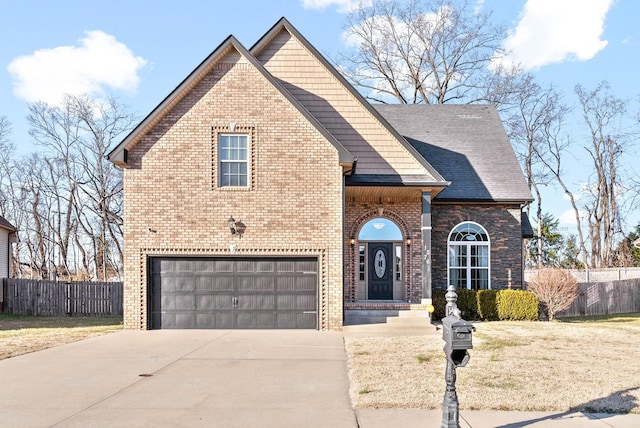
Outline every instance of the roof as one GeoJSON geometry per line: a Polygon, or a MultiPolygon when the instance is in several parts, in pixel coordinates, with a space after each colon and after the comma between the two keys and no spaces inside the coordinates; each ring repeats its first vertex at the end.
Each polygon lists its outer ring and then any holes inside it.
{"type": "Polygon", "coordinates": [[[107,155],[107,159],[124,168],[127,163],[127,150],[134,145],[163,117],[199,82],[207,75],[215,63],[225,55],[231,47],[239,53],[261,73],[299,112],[338,150],[340,162],[349,164],[353,163],[354,158],[330,132],[313,116],[286,90],[278,80],[274,78],[254,56],[233,36],[229,36],[200,64],[146,117],[126,136],[124,140],[107,155]]]}
{"type": "MultiPolygon", "coordinates": [[[[385,182],[407,185],[426,185],[443,187],[449,184],[430,163],[429,160],[420,155],[410,143],[367,101],[361,93],[357,91],[337,69],[283,16],[274,26],[270,29],[250,48],[250,52],[256,56],[262,51],[279,32],[286,31],[300,43],[356,101],[363,108],[377,121],[396,142],[406,150],[413,160],[418,162],[424,170],[423,174],[406,177],[402,175],[382,176],[364,176],[360,175],[360,180],[366,184],[384,185],[385,182]]],[[[356,185],[363,184],[358,181],[358,174],[357,169],[355,173],[347,178],[347,184],[356,185]]]]}
{"type": "Polygon", "coordinates": [[[0,216],[0,227],[6,229],[10,230],[11,232],[15,232],[17,229],[8,221],[4,218],[5,217],[0,216]]]}
{"type": "Polygon", "coordinates": [[[528,202],[533,200],[520,166],[495,108],[488,105],[406,105],[375,104],[375,107],[388,122],[398,130],[425,159],[451,184],[436,197],[435,201],[514,202],[528,202]]]}

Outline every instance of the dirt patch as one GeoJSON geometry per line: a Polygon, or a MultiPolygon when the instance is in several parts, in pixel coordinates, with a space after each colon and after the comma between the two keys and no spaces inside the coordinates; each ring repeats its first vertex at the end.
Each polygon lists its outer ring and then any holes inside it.
{"type": "Polygon", "coordinates": [[[70,317],[37,317],[0,314],[0,360],[65,344],[104,334],[122,329],[122,320],[118,318],[100,318],[94,317],[90,318],[70,317]]]}
{"type": "MultiPolygon", "coordinates": [[[[636,314],[632,317],[615,317],[587,322],[505,322],[475,323],[474,347],[467,367],[457,369],[457,389],[461,409],[478,410],[565,411],[571,410],[616,413],[640,413],[640,316],[636,314]]],[[[402,408],[437,409],[441,407],[445,386],[444,376],[445,362],[442,346],[441,332],[429,336],[381,337],[345,337],[353,404],[358,408],[402,408]]]]}

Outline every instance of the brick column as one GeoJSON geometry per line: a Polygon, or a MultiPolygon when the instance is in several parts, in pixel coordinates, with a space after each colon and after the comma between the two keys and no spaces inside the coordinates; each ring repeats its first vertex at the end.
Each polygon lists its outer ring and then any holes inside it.
{"type": "Polygon", "coordinates": [[[431,214],[431,192],[422,192],[422,210],[421,221],[422,255],[422,303],[427,304],[431,304],[432,292],[431,252],[431,235],[432,231],[431,214]]]}

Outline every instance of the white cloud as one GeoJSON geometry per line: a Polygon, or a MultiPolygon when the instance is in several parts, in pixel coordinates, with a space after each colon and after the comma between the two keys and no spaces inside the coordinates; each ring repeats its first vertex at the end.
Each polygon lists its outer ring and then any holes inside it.
{"type": "Polygon", "coordinates": [[[15,95],[29,102],[43,101],[53,105],[61,102],[65,94],[78,95],[88,94],[94,96],[104,94],[106,88],[134,92],[139,84],[138,70],[148,62],[141,57],[135,56],[129,48],[114,37],[101,31],[87,31],[77,46],[62,46],[49,49],[38,50],[30,55],[18,57],[9,64],[8,69],[14,80],[14,91],[15,95]]]}
{"type": "Polygon", "coordinates": [[[306,0],[302,0],[303,7],[306,9],[324,9],[330,6],[334,5],[338,7],[338,11],[342,13],[348,12],[357,8],[361,2],[366,5],[370,4],[372,0],[306,0]]]}
{"type": "Polygon", "coordinates": [[[546,65],[571,60],[577,60],[584,61],[593,58],[600,50],[604,49],[608,42],[601,39],[606,15],[614,0],[527,0],[517,26],[502,44],[506,49],[511,52],[510,61],[520,63],[527,69],[533,69],[546,65]]]}
{"type": "MultiPolygon", "coordinates": [[[[576,223],[575,212],[572,208],[571,210],[567,210],[563,212],[558,216],[559,224],[562,225],[571,225],[576,226],[576,223]]],[[[585,214],[586,213],[580,212],[580,215],[581,219],[584,218],[585,214]]]]}

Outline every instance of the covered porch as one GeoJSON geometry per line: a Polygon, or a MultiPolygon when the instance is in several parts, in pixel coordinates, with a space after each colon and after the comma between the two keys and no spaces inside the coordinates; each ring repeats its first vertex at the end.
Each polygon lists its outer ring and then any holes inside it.
{"type": "Polygon", "coordinates": [[[408,317],[413,318],[426,316],[426,310],[431,303],[431,200],[442,188],[418,186],[372,186],[346,186],[345,214],[344,273],[344,297],[345,325],[370,322],[382,322],[391,317],[403,317],[412,312],[408,317]]]}

